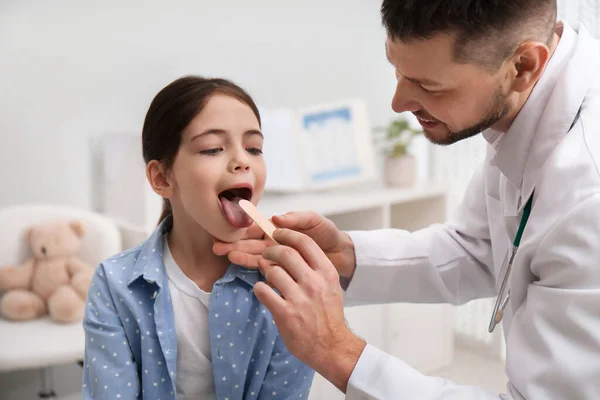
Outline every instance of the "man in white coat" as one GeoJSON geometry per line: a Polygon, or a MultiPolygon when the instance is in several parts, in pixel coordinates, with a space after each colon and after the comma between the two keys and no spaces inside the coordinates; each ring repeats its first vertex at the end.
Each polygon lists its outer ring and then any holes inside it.
{"type": "Polygon", "coordinates": [[[215,252],[250,267],[259,266],[271,286],[257,283],[254,292],[272,314],[286,344],[295,355],[346,393],[347,399],[600,399],[600,60],[598,44],[582,26],[575,29],[556,20],[556,0],[382,0],[382,20],[387,31],[386,54],[396,71],[397,87],[391,104],[394,111],[414,113],[431,142],[447,145],[482,132],[489,144],[487,158],[474,174],[461,205],[450,221],[412,233],[396,229],[342,233],[326,218],[310,212],[296,212],[274,217],[276,246],[258,237],[256,228],[248,230],[247,239],[233,244],[215,243],[215,252]],[[396,302],[447,302],[459,305],[475,298],[496,296],[500,290],[515,243],[517,247],[501,302],[504,307],[494,321],[502,321],[506,339],[507,392],[501,395],[439,378],[424,376],[402,361],[357,338],[346,326],[343,313],[344,300],[359,303],[396,302]]]}

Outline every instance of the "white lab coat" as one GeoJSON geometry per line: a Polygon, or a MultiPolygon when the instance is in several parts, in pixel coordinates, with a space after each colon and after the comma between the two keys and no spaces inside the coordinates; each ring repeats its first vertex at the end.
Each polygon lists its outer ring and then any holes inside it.
{"type": "Polygon", "coordinates": [[[449,222],[411,233],[399,230],[384,230],[350,233],[356,248],[357,268],[346,294],[347,304],[394,302],[445,302],[460,304],[476,298],[496,296],[500,282],[497,278],[510,249],[527,199],[534,192],[533,207],[514,262],[510,280],[511,296],[503,320],[507,349],[506,372],[509,380],[505,394],[490,393],[480,388],[462,385],[440,378],[424,376],[400,360],[370,345],[365,348],[350,378],[346,399],[461,399],[600,399],[600,57],[596,40],[582,27],[577,32],[565,24],[559,45],[530,97],[507,133],[483,132],[490,144],[486,160],[475,173],[467,189],[463,203],[449,222]]]}

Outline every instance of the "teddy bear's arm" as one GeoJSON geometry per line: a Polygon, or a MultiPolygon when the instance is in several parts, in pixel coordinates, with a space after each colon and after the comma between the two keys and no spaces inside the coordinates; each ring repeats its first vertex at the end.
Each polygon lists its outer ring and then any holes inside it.
{"type": "Polygon", "coordinates": [[[90,265],[87,264],[76,258],[71,258],[67,263],[67,270],[69,274],[70,277],[72,277],[82,270],[89,271],[93,272],[90,266],[90,265]]]}
{"type": "Polygon", "coordinates": [[[0,291],[4,291],[18,289],[29,289],[34,265],[34,260],[32,257],[22,265],[18,266],[12,266],[0,267],[0,291]]]}

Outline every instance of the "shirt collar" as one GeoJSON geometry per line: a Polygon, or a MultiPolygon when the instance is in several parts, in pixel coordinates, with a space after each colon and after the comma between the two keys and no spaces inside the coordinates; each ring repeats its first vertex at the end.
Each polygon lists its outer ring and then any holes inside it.
{"type": "MultiPolygon", "coordinates": [[[[600,54],[598,50],[598,42],[581,23],[577,33],[565,23],[563,38],[566,35],[571,49],[565,49],[564,54],[566,61],[562,62],[563,66],[560,74],[545,108],[543,116],[537,127],[538,134],[533,138],[532,155],[528,157],[523,177],[522,193],[525,199],[532,194],[539,171],[560,142],[572,128],[576,121],[589,90],[596,80],[600,69],[600,54]]],[[[520,208],[524,208],[526,201],[523,201],[520,208]]]]}
{"type": "MultiPolygon", "coordinates": [[[[548,107],[548,103],[553,93],[557,81],[568,63],[577,38],[575,31],[568,24],[558,23],[557,29],[563,28],[561,38],[542,75],[522,108],[506,133],[501,133],[491,130],[484,132],[484,136],[496,151],[495,155],[491,160],[491,165],[498,167],[516,189],[521,189],[527,162],[531,152],[534,139],[538,132],[540,123],[548,107]]],[[[562,134],[566,134],[566,129],[562,134]]]]}
{"type": "MultiPolygon", "coordinates": [[[[156,283],[159,288],[162,288],[168,279],[163,260],[164,241],[163,236],[172,228],[172,216],[167,216],[157,227],[152,234],[141,246],[140,252],[133,266],[133,272],[128,283],[128,286],[141,277],[150,283],[156,283]]],[[[224,276],[217,281],[223,283],[231,282],[236,278],[238,278],[252,287],[262,278],[258,270],[250,269],[231,263],[224,276]]]]}

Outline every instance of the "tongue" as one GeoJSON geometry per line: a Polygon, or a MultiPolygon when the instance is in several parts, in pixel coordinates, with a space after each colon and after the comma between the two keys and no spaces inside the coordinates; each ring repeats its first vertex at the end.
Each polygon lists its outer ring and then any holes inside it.
{"type": "Polygon", "coordinates": [[[245,228],[249,227],[252,223],[252,219],[245,213],[238,203],[241,198],[237,197],[231,200],[224,197],[220,197],[221,204],[227,219],[231,225],[237,228],[245,228]]]}

